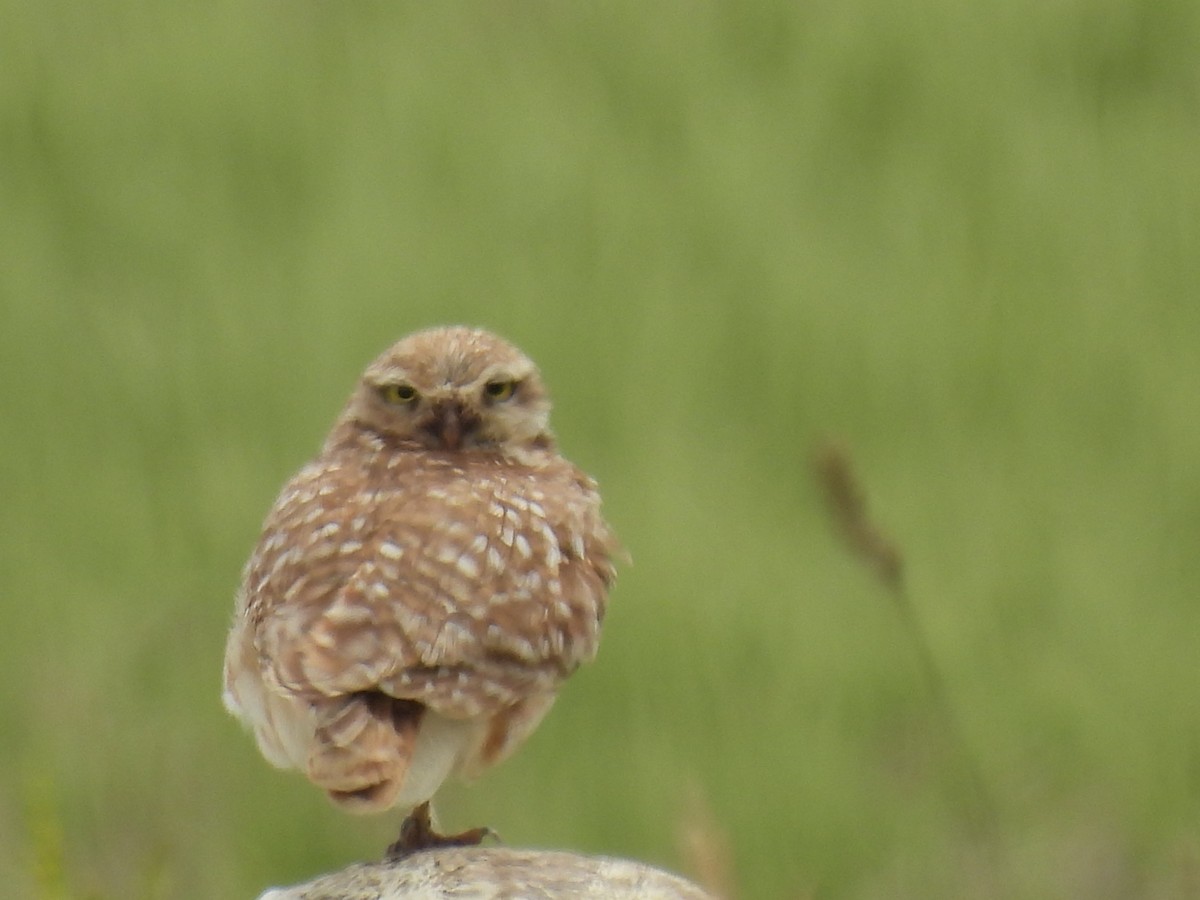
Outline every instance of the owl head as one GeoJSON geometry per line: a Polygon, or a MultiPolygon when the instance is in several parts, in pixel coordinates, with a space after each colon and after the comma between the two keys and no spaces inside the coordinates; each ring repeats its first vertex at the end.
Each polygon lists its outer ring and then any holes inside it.
{"type": "Polygon", "coordinates": [[[532,446],[550,446],[552,438],[548,423],[550,402],[535,364],[516,347],[485,330],[457,326],[434,328],[412,334],[393,345],[366,368],[343,416],[343,421],[384,438],[415,443],[427,449],[448,452],[509,452],[532,446]]]}

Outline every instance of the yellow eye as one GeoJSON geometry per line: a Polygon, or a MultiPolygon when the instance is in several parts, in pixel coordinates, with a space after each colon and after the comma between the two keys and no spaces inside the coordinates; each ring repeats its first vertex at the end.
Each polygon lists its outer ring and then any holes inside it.
{"type": "Polygon", "coordinates": [[[493,401],[503,401],[509,399],[513,394],[517,383],[509,379],[486,382],[484,390],[485,397],[493,401]]]}
{"type": "Polygon", "coordinates": [[[379,389],[380,394],[385,401],[391,404],[402,405],[414,402],[418,396],[417,390],[407,383],[394,383],[382,385],[379,389]]]}

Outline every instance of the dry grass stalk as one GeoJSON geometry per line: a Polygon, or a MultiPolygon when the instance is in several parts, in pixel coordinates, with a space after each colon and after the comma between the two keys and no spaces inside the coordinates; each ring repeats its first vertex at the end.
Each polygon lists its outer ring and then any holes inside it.
{"type": "Polygon", "coordinates": [[[832,522],[850,550],[875,573],[890,591],[903,591],[903,559],[897,546],[869,517],[865,493],[856,476],[847,448],[841,443],[826,441],[814,456],[814,469],[818,483],[824,491],[828,510],[832,522]]]}
{"type": "Polygon", "coordinates": [[[925,683],[948,743],[956,752],[962,770],[972,789],[973,802],[964,805],[963,813],[976,835],[995,845],[999,835],[997,806],[956,714],[946,683],[916,609],[910,599],[904,577],[904,558],[901,548],[870,516],[865,491],[857,475],[847,446],[842,441],[826,440],[818,448],[813,458],[814,475],[824,493],[831,521],[851,553],[876,574],[898,611],[900,621],[917,658],[925,683]]]}
{"type": "Polygon", "coordinates": [[[735,900],[737,894],[732,851],[727,830],[720,825],[702,790],[697,787],[691,791],[685,815],[680,824],[678,835],[679,854],[686,868],[703,888],[719,900],[735,900]]]}

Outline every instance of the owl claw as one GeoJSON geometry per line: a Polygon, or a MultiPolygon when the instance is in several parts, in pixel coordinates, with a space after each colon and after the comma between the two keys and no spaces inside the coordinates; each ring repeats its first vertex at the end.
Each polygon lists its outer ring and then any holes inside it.
{"type": "Polygon", "coordinates": [[[429,802],[418,805],[402,823],[398,839],[388,847],[385,856],[386,861],[396,861],[423,850],[450,847],[475,846],[480,844],[488,837],[499,840],[499,836],[491,829],[487,827],[472,828],[454,835],[443,835],[434,831],[431,820],[429,802]]]}

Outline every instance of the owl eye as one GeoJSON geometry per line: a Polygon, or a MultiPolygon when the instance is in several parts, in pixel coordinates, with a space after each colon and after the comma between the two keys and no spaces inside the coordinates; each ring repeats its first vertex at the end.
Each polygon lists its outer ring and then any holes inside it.
{"type": "Polygon", "coordinates": [[[412,403],[418,398],[418,393],[414,387],[405,383],[391,383],[380,386],[379,393],[387,403],[397,405],[404,405],[412,403]]]}
{"type": "Polygon", "coordinates": [[[514,393],[516,386],[516,382],[512,380],[498,380],[485,383],[484,392],[485,397],[493,401],[503,401],[509,399],[514,393]]]}

